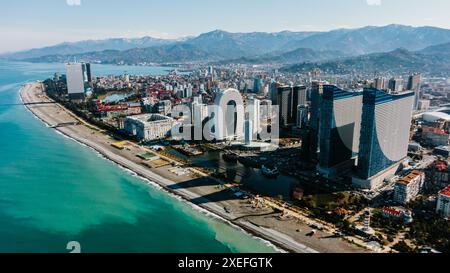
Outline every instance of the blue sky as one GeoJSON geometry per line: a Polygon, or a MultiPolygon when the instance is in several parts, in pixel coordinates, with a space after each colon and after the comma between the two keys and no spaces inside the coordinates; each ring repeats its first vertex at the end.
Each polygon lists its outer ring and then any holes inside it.
{"type": "Polygon", "coordinates": [[[241,0],[40,0],[0,0],[0,32],[2,39],[0,46],[0,52],[11,51],[44,46],[66,41],[74,41],[86,39],[99,39],[111,37],[138,37],[146,35],[165,38],[172,38],[189,35],[195,35],[216,29],[221,29],[233,32],[241,32],[262,31],[273,32],[285,30],[300,31],[317,31],[339,28],[352,28],[370,25],[385,25],[393,23],[420,26],[427,25],[450,28],[450,20],[448,16],[450,9],[450,1],[445,0],[241,0]]]}

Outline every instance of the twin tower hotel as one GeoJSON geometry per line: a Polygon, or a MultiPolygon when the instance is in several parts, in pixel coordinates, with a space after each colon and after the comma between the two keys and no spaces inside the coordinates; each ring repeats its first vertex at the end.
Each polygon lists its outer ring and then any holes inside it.
{"type": "Polygon", "coordinates": [[[388,93],[377,89],[367,88],[362,92],[344,91],[335,86],[316,84],[312,90],[312,123],[310,128],[316,128],[316,144],[318,155],[318,169],[321,174],[327,177],[339,176],[352,171],[352,183],[359,188],[372,190],[380,187],[385,179],[393,176],[397,171],[402,163],[406,160],[410,133],[411,120],[414,97],[414,92],[395,93],[388,93]]]}

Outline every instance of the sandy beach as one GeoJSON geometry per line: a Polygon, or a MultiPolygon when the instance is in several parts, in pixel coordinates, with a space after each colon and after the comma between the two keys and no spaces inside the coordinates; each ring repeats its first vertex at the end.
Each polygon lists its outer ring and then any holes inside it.
{"type": "Polygon", "coordinates": [[[294,218],[280,219],[280,214],[271,208],[267,207],[256,209],[246,200],[235,197],[233,193],[225,189],[215,180],[194,172],[188,168],[172,161],[172,165],[151,168],[145,165],[145,161],[136,155],[151,151],[130,141],[122,151],[110,145],[116,141],[107,133],[79,119],[75,115],[47,97],[43,91],[41,83],[25,84],[20,91],[20,96],[25,106],[38,118],[48,126],[50,130],[55,130],[72,139],[88,146],[112,161],[144,178],[157,184],[167,191],[178,196],[191,203],[217,216],[227,222],[271,243],[279,248],[288,252],[305,253],[358,253],[370,251],[350,243],[325,231],[318,231],[316,235],[312,237],[308,236],[312,229],[306,223],[294,218]],[[186,174],[178,175],[173,172],[174,164],[186,170],[186,174]]]}

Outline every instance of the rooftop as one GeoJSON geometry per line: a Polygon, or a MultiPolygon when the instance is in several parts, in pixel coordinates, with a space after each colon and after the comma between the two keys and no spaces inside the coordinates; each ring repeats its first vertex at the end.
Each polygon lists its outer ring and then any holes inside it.
{"type": "Polygon", "coordinates": [[[448,186],[442,190],[440,191],[440,195],[444,195],[445,196],[450,197],[450,185],[448,186]]]}
{"type": "Polygon", "coordinates": [[[362,96],[363,92],[356,91],[352,90],[343,90],[333,85],[324,85],[323,94],[323,98],[325,99],[332,100],[336,100],[343,99],[356,96],[362,96]]]}
{"type": "Polygon", "coordinates": [[[436,169],[441,172],[446,170],[448,169],[448,165],[447,162],[443,161],[437,161],[435,164],[436,169]]]}
{"type": "Polygon", "coordinates": [[[132,116],[128,117],[128,118],[143,122],[152,122],[166,120],[172,120],[172,118],[159,114],[142,114],[144,115],[140,115],[132,116]]]}
{"type": "Polygon", "coordinates": [[[385,207],[383,210],[384,213],[394,216],[398,217],[402,216],[402,212],[394,208],[389,207],[385,207]]]}
{"type": "Polygon", "coordinates": [[[418,177],[424,174],[424,173],[417,170],[414,170],[400,180],[398,182],[402,184],[407,185],[413,181],[418,177]]]}
{"type": "Polygon", "coordinates": [[[396,94],[391,94],[384,91],[373,88],[365,88],[363,92],[364,99],[363,97],[363,99],[364,103],[373,104],[378,105],[376,104],[380,104],[387,103],[393,101],[410,97],[414,96],[414,92],[404,92],[396,94]]]}
{"type": "Polygon", "coordinates": [[[426,125],[423,125],[422,128],[423,132],[426,133],[431,133],[436,135],[447,136],[448,134],[446,131],[440,128],[426,125]]]}
{"type": "Polygon", "coordinates": [[[449,121],[450,121],[450,115],[442,112],[438,112],[436,111],[434,112],[430,112],[424,113],[422,118],[423,118],[424,121],[433,122],[440,120],[449,121]]]}

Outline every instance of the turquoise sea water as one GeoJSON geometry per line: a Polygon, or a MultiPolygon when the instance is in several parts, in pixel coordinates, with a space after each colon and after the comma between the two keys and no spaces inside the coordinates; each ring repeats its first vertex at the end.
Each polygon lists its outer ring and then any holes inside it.
{"type": "MultiPolygon", "coordinates": [[[[274,252],[273,248],[266,245],[266,243],[230,226],[195,209],[190,205],[147,183],[103,158],[90,149],[62,136],[51,129],[47,128],[21,105],[18,92],[23,83],[49,77],[55,72],[64,72],[61,64],[37,64],[0,62],[0,252],[68,252],[65,247],[69,241],[79,241],[83,252],[274,252]]],[[[125,70],[130,74],[165,74],[167,68],[149,67],[125,67],[93,65],[95,75],[122,74],[125,70]]]]}

